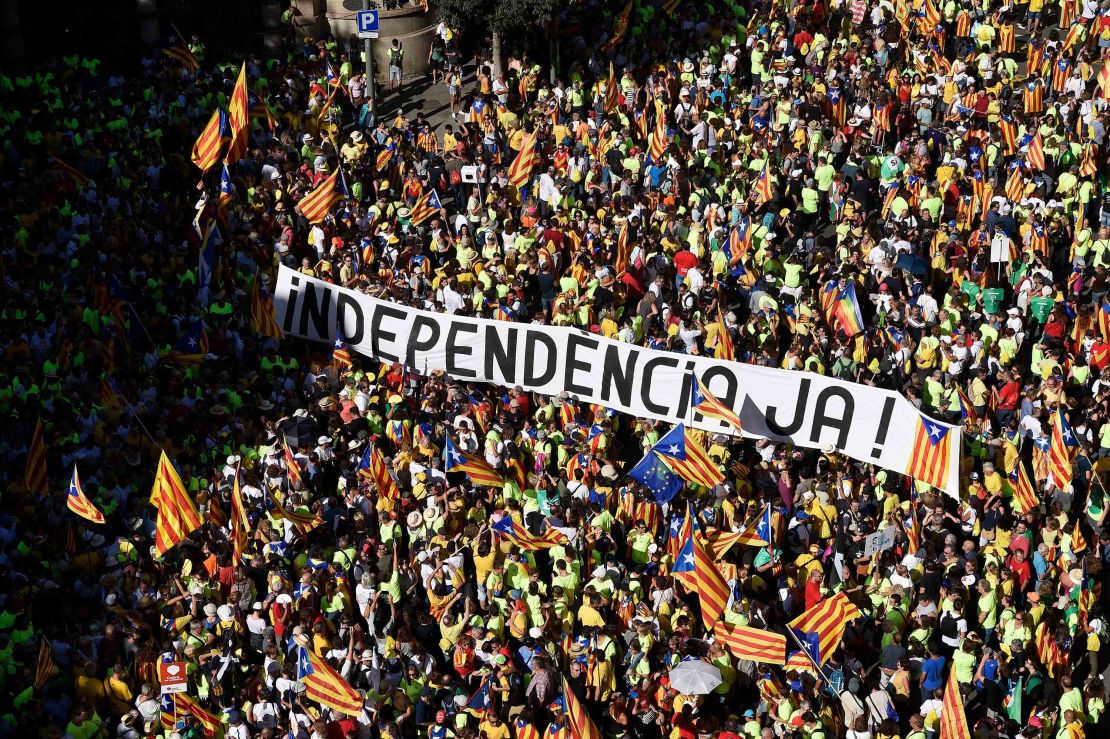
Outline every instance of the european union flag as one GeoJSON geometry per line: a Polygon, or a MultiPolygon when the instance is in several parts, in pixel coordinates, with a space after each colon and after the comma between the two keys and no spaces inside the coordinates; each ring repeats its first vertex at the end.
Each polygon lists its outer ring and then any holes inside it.
{"type": "Polygon", "coordinates": [[[652,493],[657,503],[666,503],[672,500],[683,487],[683,480],[672,472],[654,451],[650,451],[629,471],[628,476],[642,484],[652,493]]]}

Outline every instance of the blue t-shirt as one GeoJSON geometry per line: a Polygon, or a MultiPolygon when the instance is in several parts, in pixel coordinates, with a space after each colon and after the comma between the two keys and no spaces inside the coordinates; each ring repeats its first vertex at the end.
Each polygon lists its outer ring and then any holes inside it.
{"type": "Polygon", "coordinates": [[[933,657],[924,662],[921,669],[924,679],[922,686],[925,691],[934,690],[941,687],[944,682],[943,675],[945,660],[943,657],[933,657]]]}

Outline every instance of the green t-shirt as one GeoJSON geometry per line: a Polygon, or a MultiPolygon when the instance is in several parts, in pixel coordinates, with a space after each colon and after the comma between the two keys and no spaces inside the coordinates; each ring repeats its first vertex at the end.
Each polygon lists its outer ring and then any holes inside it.
{"type": "Polygon", "coordinates": [[[1030,309],[1033,316],[1036,321],[1041,324],[1045,323],[1054,305],[1054,299],[1041,296],[1037,296],[1030,299],[1030,309]]]}
{"type": "Polygon", "coordinates": [[[988,288],[982,292],[982,298],[984,310],[990,314],[996,314],[1000,312],[1002,303],[1006,293],[1000,288],[988,288]]]}

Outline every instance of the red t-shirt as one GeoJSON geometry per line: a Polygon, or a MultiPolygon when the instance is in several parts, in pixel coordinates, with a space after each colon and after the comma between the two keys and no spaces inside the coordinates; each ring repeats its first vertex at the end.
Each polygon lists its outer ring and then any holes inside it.
{"type": "Polygon", "coordinates": [[[673,262],[676,268],[678,275],[684,276],[688,273],[690,269],[698,265],[699,259],[690,251],[685,249],[679,251],[674,255],[673,262]]]}

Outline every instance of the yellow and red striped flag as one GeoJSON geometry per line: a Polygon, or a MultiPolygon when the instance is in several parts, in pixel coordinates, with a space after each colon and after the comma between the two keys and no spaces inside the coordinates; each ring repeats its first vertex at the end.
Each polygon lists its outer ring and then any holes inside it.
{"type": "Polygon", "coordinates": [[[305,536],[324,522],[321,518],[312,513],[304,513],[291,511],[283,506],[274,495],[271,495],[272,508],[269,512],[273,518],[286,520],[291,524],[300,536],[305,536]]]}
{"type": "Polygon", "coordinates": [[[422,195],[414,204],[410,216],[410,223],[415,226],[421,224],[430,218],[439,214],[443,207],[439,197],[436,191],[433,189],[422,195]]]}
{"type": "Polygon", "coordinates": [[[1018,458],[1014,467],[1008,474],[1008,481],[1013,492],[1012,501],[1019,514],[1023,515],[1029,511],[1035,509],[1038,505],[1037,497],[1023,464],[1018,458]]]}
{"type": "Polygon", "coordinates": [[[229,163],[237,162],[245,156],[247,148],[247,138],[249,131],[249,99],[247,87],[246,66],[245,61],[242,66],[229,102],[228,109],[231,133],[231,142],[228,148],[226,159],[229,163]]]}
{"type": "Polygon", "coordinates": [[[742,424],[740,419],[733,409],[725,405],[711,393],[701,379],[694,375],[692,389],[692,409],[706,417],[724,421],[738,431],[742,431],[742,424]]]}
{"type": "Polygon", "coordinates": [[[756,202],[761,205],[768,203],[774,196],[774,186],[769,167],[769,157],[755,183],[754,192],[756,202]]]}
{"type": "Polygon", "coordinates": [[[283,439],[282,443],[283,459],[286,465],[289,478],[293,482],[300,482],[302,478],[301,475],[301,468],[288,444],[283,439]]]}
{"type": "Polygon", "coordinates": [[[664,0],[663,7],[664,12],[668,15],[673,15],[681,3],[681,0],[664,0]]]}
{"type": "Polygon", "coordinates": [[[344,195],[336,188],[339,171],[339,167],[315,189],[303,197],[296,205],[296,210],[312,224],[319,223],[326,218],[332,207],[344,195]]]}
{"type": "Polygon", "coordinates": [[[1110,99],[1110,64],[1104,63],[1098,74],[1096,87],[1098,95],[1104,99],[1110,99]]]}
{"type": "Polygon", "coordinates": [[[228,129],[228,123],[226,113],[221,109],[217,108],[194,144],[191,155],[192,162],[205,173],[220,159],[225,133],[228,129]]]}
{"type": "Polygon", "coordinates": [[[634,0],[629,0],[616,19],[610,40],[602,47],[602,52],[607,52],[611,50],[622,41],[627,31],[632,10],[633,10],[634,0]]]}
{"type": "Polygon", "coordinates": [[[661,162],[665,153],[668,144],[665,109],[661,104],[657,102],[654,131],[651,136],[650,145],[650,156],[653,162],[657,163],[661,162]]]}
{"type": "Polygon", "coordinates": [[[779,665],[784,664],[786,652],[786,635],[749,627],[731,625],[720,622],[714,628],[714,635],[736,658],[757,662],[779,665]]]}
{"type": "Polygon", "coordinates": [[[698,535],[694,533],[694,567],[696,588],[702,613],[703,622],[707,630],[711,630],[720,619],[730,599],[730,588],[703,545],[698,535]]]}
{"type": "Polygon", "coordinates": [[[968,724],[963,701],[955,669],[950,669],[949,676],[945,687],[939,724],[940,739],[970,739],[971,733],[968,724]]]}
{"type": "Polygon", "coordinates": [[[351,685],[322,658],[316,655],[313,651],[302,646],[299,650],[297,666],[297,679],[304,685],[306,695],[322,705],[348,715],[359,715],[363,708],[363,698],[351,685]]]}
{"type": "Polygon", "coordinates": [[[735,356],[734,346],[731,334],[727,325],[724,319],[724,315],[720,307],[718,307],[717,314],[717,322],[716,345],[714,351],[714,356],[718,359],[733,360],[735,356]]]}
{"type": "Polygon", "coordinates": [[[399,492],[396,484],[389,472],[388,467],[379,449],[373,444],[368,444],[357,469],[358,475],[373,482],[375,490],[379,498],[383,498],[393,501],[399,499],[399,492]]]}
{"type": "Polygon", "coordinates": [[[196,699],[184,692],[174,693],[174,703],[178,714],[186,713],[192,715],[200,724],[205,735],[210,737],[216,736],[222,727],[222,722],[220,718],[201,707],[196,699]]]}
{"type": "Polygon", "coordinates": [[[168,57],[182,65],[190,74],[194,74],[199,70],[200,66],[199,61],[184,42],[181,41],[175,45],[167,47],[162,49],[163,53],[168,57]]]}
{"type": "Polygon", "coordinates": [[[1004,191],[1006,198],[1017,204],[1023,199],[1025,190],[1025,181],[1020,166],[1014,166],[1006,182],[1004,191]]]}
{"type": "Polygon", "coordinates": [[[567,725],[569,726],[572,739],[602,739],[602,734],[587,713],[579,700],[564,677],[562,681],[566,711],[567,725]]]}
{"type": "Polygon", "coordinates": [[[104,516],[87,497],[82,488],[79,478],[76,463],[72,471],[71,481],[67,497],[67,507],[73,512],[91,522],[98,524],[106,523],[104,516]]]}
{"type": "Polygon", "coordinates": [[[54,661],[52,651],[48,641],[45,637],[41,637],[39,654],[37,659],[35,676],[33,682],[33,686],[35,690],[41,690],[49,679],[59,672],[54,661]]]}
{"type": "Polygon", "coordinates": [[[914,442],[906,471],[906,475],[937,488],[946,488],[948,479],[951,441],[950,434],[951,428],[919,415],[914,442]]]}
{"type": "Polygon", "coordinates": [[[1097,157],[1098,145],[1093,142],[1088,142],[1083,149],[1079,166],[1079,174],[1084,177],[1090,177],[1097,174],[1098,168],[1097,157]]]}
{"type": "Polygon", "coordinates": [[[502,535],[522,549],[532,551],[566,545],[570,542],[563,533],[549,526],[542,535],[535,536],[509,515],[505,515],[497,521],[491,524],[491,529],[495,532],[502,535]]]}
{"type": "Polygon", "coordinates": [[[1073,476],[1073,463],[1079,444],[1069,424],[1058,409],[1053,415],[1049,457],[1051,474],[1057,487],[1062,488],[1071,484],[1073,476]]]}
{"type": "Polygon", "coordinates": [[[605,94],[604,104],[606,113],[611,112],[617,108],[619,104],[619,93],[613,64],[610,60],[609,71],[605,94]]]}
{"type": "Polygon", "coordinates": [[[1046,168],[1043,140],[1039,131],[1038,131],[1029,142],[1027,146],[1027,154],[1026,159],[1030,166],[1043,172],[1046,168]]]}
{"type": "Polygon", "coordinates": [[[48,494],[49,490],[46,457],[46,450],[43,425],[40,416],[36,423],[28,450],[28,455],[25,465],[24,478],[25,486],[29,492],[42,495],[48,494]]]}
{"type": "Polygon", "coordinates": [[[522,188],[528,183],[533,168],[537,161],[536,144],[536,135],[526,133],[520,150],[509,167],[507,177],[510,185],[518,189],[522,188]]]}
{"type": "Polygon", "coordinates": [[[256,271],[254,283],[252,290],[251,317],[252,328],[256,333],[275,338],[282,339],[283,333],[275,318],[273,301],[264,285],[261,272],[256,271]]]}
{"type": "Polygon", "coordinates": [[[189,496],[181,478],[163,450],[159,460],[155,479],[149,501],[157,510],[155,538],[155,557],[161,557],[172,548],[187,538],[189,534],[201,525],[201,520],[195,504],[189,496]]]}
{"type": "Polygon", "coordinates": [[[1077,520],[1073,530],[1071,548],[1073,554],[1078,554],[1086,550],[1088,546],[1088,544],[1082,532],[1079,521],[1077,520]]]}
{"type": "Polygon", "coordinates": [[[804,647],[807,654],[815,664],[824,664],[839,645],[842,639],[847,622],[860,616],[860,612],[848,599],[844,593],[838,593],[834,596],[820,601],[788,624],[804,647]]]}
{"type": "Polygon", "coordinates": [[[461,452],[453,440],[448,436],[445,447],[444,454],[445,463],[443,471],[463,473],[469,476],[473,484],[480,486],[501,487],[505,484],[500,474],[483,458],[461,452]]]}
{"type": "Polygon", "coordinates": [[[653,449],[676,474],[687,481],[711,488],[723,482],[725,477],[714,464],[702,446],[698,443],[684,424],[678,424],[654,445],[653,449]]]}
{"type": "Polygon", "coordinates": [[[235,565],[241,564],[248,540],[250,527],[242,497],[240,482],[240,470],[237,464],[231,494],[230,506],[231,510],[230,527],[233,555],[233,561],[235,565]]]}

